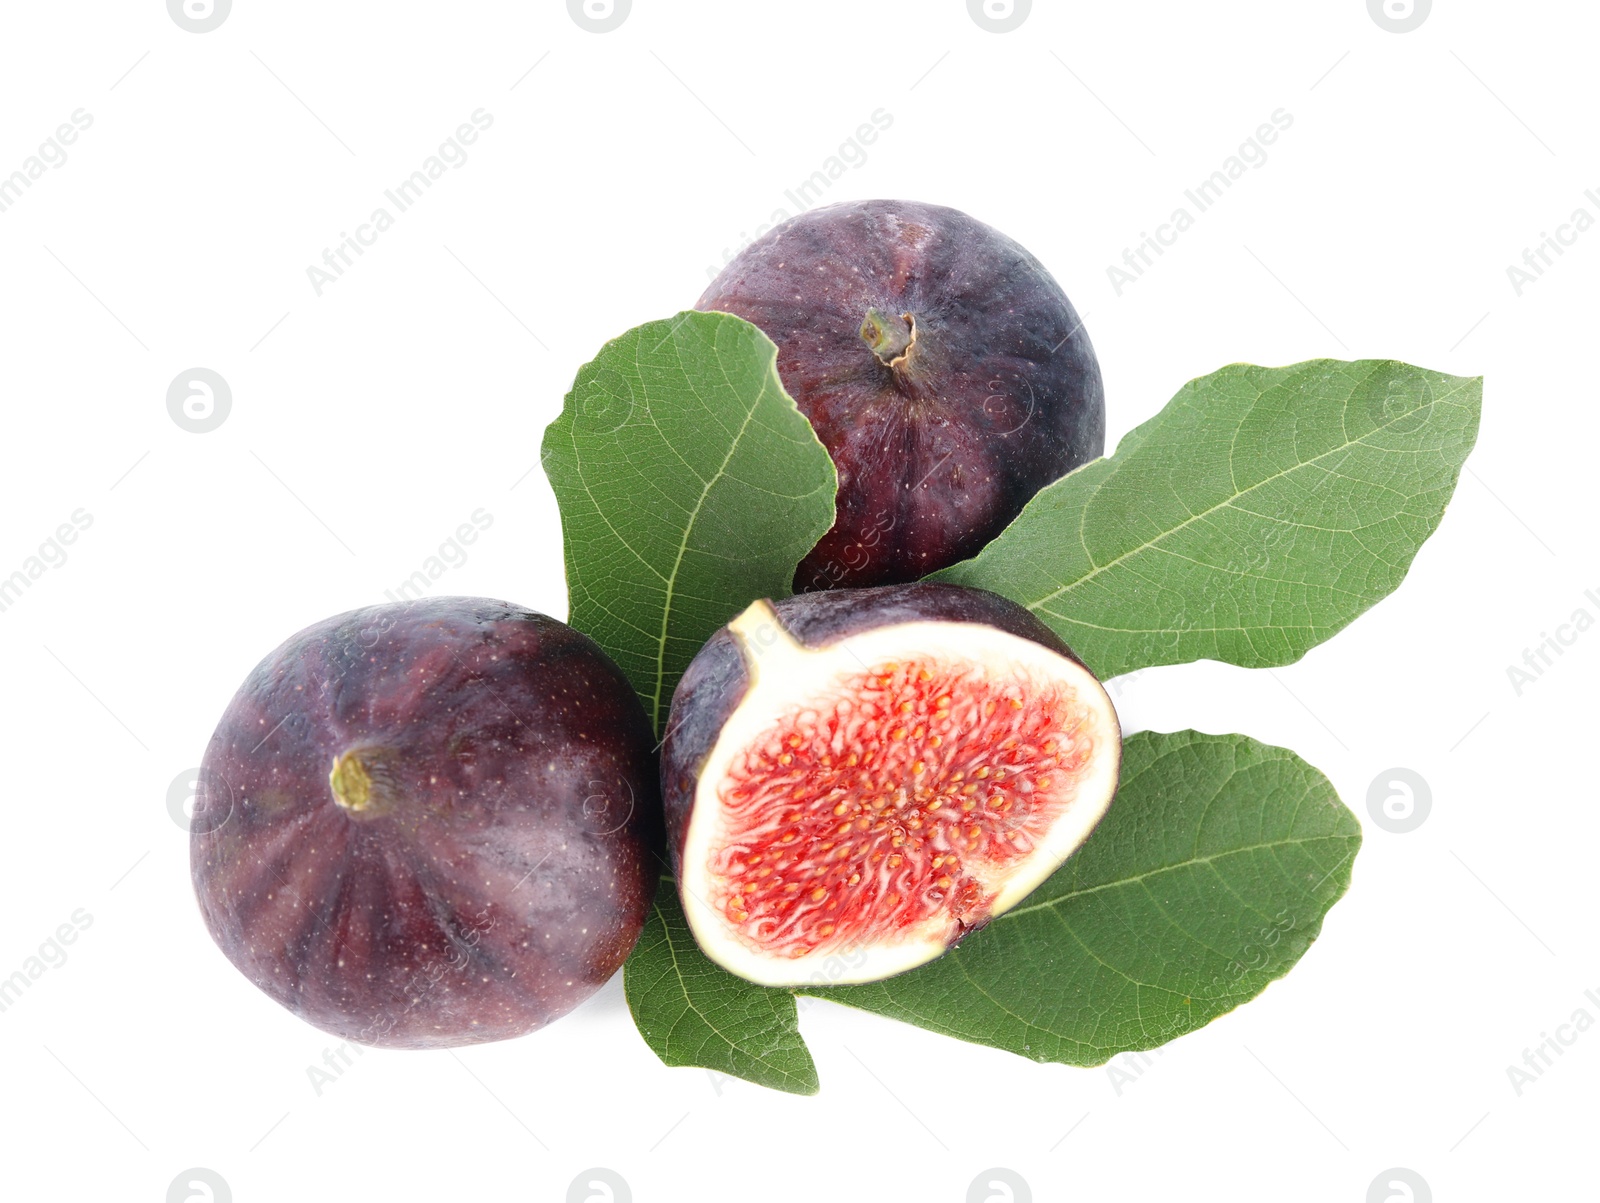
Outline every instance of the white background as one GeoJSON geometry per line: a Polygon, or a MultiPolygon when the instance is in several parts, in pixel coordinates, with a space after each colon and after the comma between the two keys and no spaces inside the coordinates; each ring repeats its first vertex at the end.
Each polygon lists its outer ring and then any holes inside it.
{"type": "Polygon", "coordinates": [[[1600,422],[1592,372],[1600,230],[1586,232],[1519,296],[1505,270],[1597,190],[1593,5],[1441,1],[1413,33],[1381,29],[1362,1],[1039,5],[1014,33],[986,32],[959,0],[670,3],[642,0],[614,33],[587,32],[555,1],[439,5],[241,0],[214,33],[185,32],[157,1],[7,5],[0,34],[0,176],[17,169],[79,108],[94,124],[0,216],[4,468],[0,483],[0,576],[19,568],[80,507],[93,524],[0,618],[7,794],[0,893],[0,977],[20,968],[76,910],[93,923],[0,1018],[5,1197],[160,1202],[186,1167],[209,1169],[232,1200],[564,1199],[580,1170],[609,1167],[637,1200],[964,1199],[980,1170],[1008,1168],[1036,1199],[1361,1200],[1389,1166],[1414,1170],[1437,1200],[1596,1199],[1597,1026],[1518,1095],[1506,1070],[1580,1008],[1600,1021],[1596,936],[1595,629],[1518,695],[1506,669],[1600,590],[1593,524],[1600,422]],[[632,1029],[618,982],[544,1033],[456,1053],[368,1052],[317,1095],[306,1072],[332,1043],[251,988],[206,937],[190,889],[186,834],[167,801],[249,667],[290,633],[329,614],[381,600],[481,506],[494,524],[436,588],[565,612],[557,513],[536,448],[578,366],[625,327],[688,307],[725,256],[881,107],[894,122],[825,198],[908,197],[958,206],[1015,237],[1051,268],[1085,316],[1104,369],[1112,440],[1159,409],[1182,382],[1229,362],[1383,355],[1487,379],[1482,434],[1448,515],[1397,594],[1292,668],[1252,672],[1205,664],[1144,672],[1117,693],[1127,727],[1244,732],[1292,748],[1329,774],[1368,832],[1351,889],[1300,966],[1252,1003],[1140,1062],[1119,1090],[1106,1070],[1045,1066],[819,1002],[802,1011],[823,1092],[803,1099],[660,1064],[632,1029]],[[495,118],[469,154],[320,298],[306,271],[480,107],[495,118]],[[1280,107],[1294,122],[1253,169],[1119,297],[1106,271],[1280,107]],[[230,382],[233,410],[214,432],[188,433],[167,414],[168,384],[198,365],[230,382]],[[1415,770],[1431,789],[1432,813],[1410,834],[1386,832],[1367,811],[1368,788],[1393,766],[1415,770]]]}

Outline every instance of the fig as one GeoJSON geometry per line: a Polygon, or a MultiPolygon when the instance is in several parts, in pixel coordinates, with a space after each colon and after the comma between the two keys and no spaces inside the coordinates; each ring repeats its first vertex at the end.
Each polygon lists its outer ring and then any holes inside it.
{"type": "Polygon", "coordinates": [[[927,962],[1021,900],[1083,843],[1111,803],[1121,761],[1120,727],[1108,694],[1061,640],[1023,607],[985,591],[934,582],[810,593],[754,603],[709,640],[682,677],[674,696],[662,756],[662,790],[669,846],[688,922],[707,956],[738,976],[769,986],[876,981],[927,962]]]}
{"type": "Polygon", "coordinates": [[[202,915],[216,943],[243,974],[278,1003],[325,1032],[367,1045],[413,1048],[458,1046],[526,1034],[575,1007],[614,974],[638,939],[653,892],[659,798],[652,732],[637,696],[619,668],[588,637],[545,615],[491,599],[442,598],[357,609],[312,625],[286,641],[252,671],[225,711],[203,757],[191,827],[191,869],[202,915]]]}
{"type": "Polygon", "coordinates": [[[778,376],[833,458],[838,474],[836,522],[796,569],[795,591],[906,583],[973,555],[1006,526],[1041,488],[1104,452],[1103,382],[1091,341],[1065,293],[1039,261],[1007,236],[955,209],[907,201],[871,200],[835,204],[797,215],[748,245],[713,279],[695,307],[734,314],[758,326],[776,344],[778,376]]]}

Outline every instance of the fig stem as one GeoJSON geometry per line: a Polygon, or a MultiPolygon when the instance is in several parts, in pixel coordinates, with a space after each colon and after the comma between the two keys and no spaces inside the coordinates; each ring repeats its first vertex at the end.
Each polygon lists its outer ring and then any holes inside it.
{"type": "Polygon", "coordinates": [[[746,665],[753,677],[758,678],[764,673],[781,671],[783,664],[806,654],[806,650],[783,625],[770,602],[759,598],[728,623],[728,629],[742,651],[746,665]]]}
{"type": "Polygon", "coordinates": [[[861,338],[887,368],[900,368],[907,361],[917,337],[915,318],[909,313],[903,314],[897,319],[875,307],[869,307],[863,319],[859,332],[861,338]]]}
{"type": "Polygon", "coordinates": [[[372,779],[368,770],[355,751],[349,751],[336,758],[330,773],[330,785],[336,802],[345,810],[357,814],[367,811],[371,805],[373,796],[372,779]]]}

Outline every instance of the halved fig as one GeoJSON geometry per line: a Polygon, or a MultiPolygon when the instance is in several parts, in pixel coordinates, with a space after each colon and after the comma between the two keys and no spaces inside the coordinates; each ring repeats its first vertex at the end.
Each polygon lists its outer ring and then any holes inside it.
{"type": "Polygon", "coordinates": [[[1120,728],[1109,696],[1067,646],[1023,607],[982,590],[922,584],[803,594],[775,603],[758,600],[714,636],[690,665],[675,692],[662,754],[662,786],[671,848],[686,916],[706,955],[740,977],[768,986],[875,981],[926,963],[1025,897],[1084,842],[1111,802],[1119,774],[1120,728]]]}

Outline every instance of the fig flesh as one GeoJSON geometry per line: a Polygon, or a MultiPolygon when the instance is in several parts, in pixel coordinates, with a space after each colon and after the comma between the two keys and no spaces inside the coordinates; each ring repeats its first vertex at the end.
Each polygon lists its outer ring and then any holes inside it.
{"type": "Polygon", "coordinates": [[[1111,802],[1120,763],[1120,729],[1107,693],[1062,642],[1021,606],[984,591],[927,583],[799,595],[781,602],[756,602],[708,642],[675,692],[662,755],[663,800],[684,910],[700,945],[719,965],[769,987],[878,980],[929,961],[1026,896],[1084,842],[1111,802]]]}

